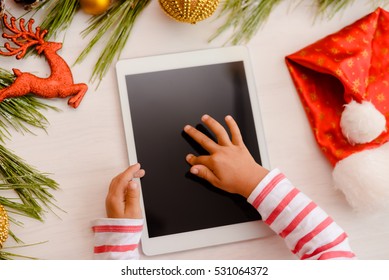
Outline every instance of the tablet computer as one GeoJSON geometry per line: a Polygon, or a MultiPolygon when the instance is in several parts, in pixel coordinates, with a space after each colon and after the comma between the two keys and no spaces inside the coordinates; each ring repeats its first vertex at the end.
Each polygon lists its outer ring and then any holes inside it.
{"type": "Polygon", "coordinates": [[[184,159],[188,153],[201,154],[207,153],[183,132],[184,125],[191,124],[212,137],[212,133],[200,123],[200,119],[203,114],[209,114],[226,127],[224,120],[225,115],[233,116],[240,128],[245,144],[257,162],[268,168],[269,164],[258,101],[247,48],[240,46],[235,47],[219,48],[123,60],[118,61],[116,67],[122,114],[128,153],[129,163],[133,164],[139,162],[146,171],[146,176],[140,180],[142,196],[142,205],[145,223],[142,239],[142,249],[145,255],[154,255],[257,238],[270,234],[270,230],[261,222],[261,218],[257,211],[241,196],[224,192],[214,187],[207,182],[189,173],[189,166],[184,159]]]}

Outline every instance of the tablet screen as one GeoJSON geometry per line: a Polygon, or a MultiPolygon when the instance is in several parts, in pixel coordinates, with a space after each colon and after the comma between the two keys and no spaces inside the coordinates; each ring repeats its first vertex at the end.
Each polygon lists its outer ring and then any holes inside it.
{"type": "Polygon", "coordinates": [[[141,181],[144,206],[149,237],[155,237],[210,228],[257,220],[261,218],[257,211],[241,196],[227,193],[216,188],[207,182],[188,173],[190,167],[185,160],[187,153],[200,154],[208,154],[183,132],[184,125],[190,124],[212,137],[214,136],[199,122],[202,114],[209,114],[225,126],[224,117],[229,114],[234,117],[240,128],[245,144],[257,162],[261,162],[243,61],[233,62],[127,75],[125,76],[137,156],[138,160],[146,171],[146,175],[141,181]]]}

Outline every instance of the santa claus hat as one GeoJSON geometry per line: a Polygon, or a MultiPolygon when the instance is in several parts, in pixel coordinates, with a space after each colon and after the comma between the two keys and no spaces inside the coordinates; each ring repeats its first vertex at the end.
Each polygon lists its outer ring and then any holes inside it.
{"type": "Polygon", "coordinates": [[[292,78],[305,110],[316,139],[323,152],[334,167],[333,176],[335,187],[342,190],[351,206],[358,210],[375,209],[389,206],[389,132],[387,128],[389,115],[389,13],[379,7],[376,11],[335,33],[326,37],[303,49],[286,57],[286,62],[292,78]]]}

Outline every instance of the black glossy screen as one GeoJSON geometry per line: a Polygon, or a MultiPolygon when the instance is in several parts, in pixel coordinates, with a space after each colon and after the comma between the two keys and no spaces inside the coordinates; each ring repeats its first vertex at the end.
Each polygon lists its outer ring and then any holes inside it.
{"type": "Polygon", "coordinates": [[[225,126],[224,117],[229,114],[235,118],[241,130],[245,143],[257,162],[261,163],[245,74],[243,62],[235,62],[204,66],[132,75],[126,76],[126,80],[137,155],[138,160],[146,171],[146,176],[141,180],[149,237],[154,237],[238,223],[261,219],[257,211],[240,196],[226,193],[217,189],[208,183],[188,173],[190,166],[185,162],[185,157],[188,153],[205,154],[206,152],[183,132],[184,125],[190,124],[211,135],[200,122],[201,116],[206,113],[214,117],[225,126]]]}

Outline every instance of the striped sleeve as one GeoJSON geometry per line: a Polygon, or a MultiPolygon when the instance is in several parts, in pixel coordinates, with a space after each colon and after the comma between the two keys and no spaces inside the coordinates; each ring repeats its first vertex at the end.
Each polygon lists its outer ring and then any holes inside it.
{"type": "Polygon", "coordinates": [[[248,202],[252,204],[258,211],[261,215],[264,222],[275,232],[283,238],[291,252],[301,259],[347,259],[356,258],[349,245],[347,234],[319,207],[305,195],[293,186],[287,178],[277,169],[270,172],[259,184],[254,190],[248,198],[248,202]]]}
{"type": "Polygon", "coordinates": [[[143,226],[143,219],[116,219],[104,218],[93,221],[92,225],[92,229],[94,233],[94,259],[104,260],[113,259],[119,260],[120,259],[139,259],[139,255],[138,246],[142,232],[143,226]]]}

